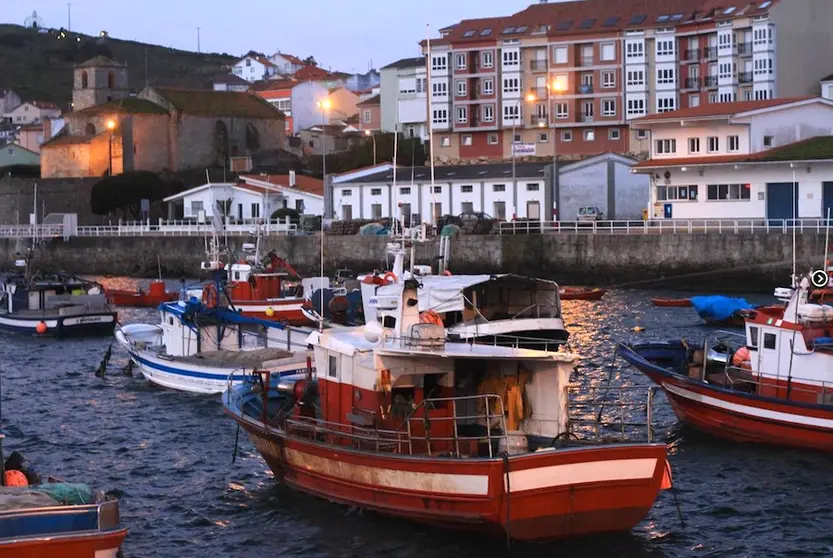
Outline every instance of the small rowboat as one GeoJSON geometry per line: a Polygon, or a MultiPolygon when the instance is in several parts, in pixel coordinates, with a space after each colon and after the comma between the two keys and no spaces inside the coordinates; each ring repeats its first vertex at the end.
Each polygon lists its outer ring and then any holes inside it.
{"type": "Polygon", "coordinates": [[[140,289],[136,291],[111,289],[105,289],[105,293],[107,298],[108,303],[118,306],[129,307],[156,307],[166,302],[170,302],[177,299],[179,293],[173,292],[167,292],[164,281],[157,280],[150,283],[148,291],[140,289]]]}
{"type": "Polygon", "coordinates": [[[688,298],[672,299],[666,298],[651,298],[650,301],[654,306],[661,307],[691,307],[693,302],[688,298]]]}
{"type": "Polygon", "coordinates": [[[560,290],[560,296],[561,300],[572,300],[599,301],[606,294],[607,290],[605,289],[592,288],[574,287],[565,287],[560,290]]]}

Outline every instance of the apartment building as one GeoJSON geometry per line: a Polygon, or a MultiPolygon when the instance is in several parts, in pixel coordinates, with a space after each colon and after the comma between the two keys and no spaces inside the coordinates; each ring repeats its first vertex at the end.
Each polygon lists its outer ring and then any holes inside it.
{"type": "MultiPolygon", "coordinates": [[[[429,78],[430,111],[437,159],[510,158],[514,147],[516,156],[590,155],[604,151],[644,153],[650,149],[644,130],[629,131],[628,121],[646,115],[708,104],[816,94],[820,78],[833,71],[833,2],[826,0],[668,0],[659,3],[640,0],[578,0],[556,3],[539,3],[508,17],[465,20],[440,31],[442,37],[430,40],[429,78]]],[[[429,54],[429,41],[422,41],[423,52],[429,54]]]]}
{"type": "Polygon", "coordinates": [[[428,141],[428,128],[427,121],[428,99],[426,89],[427,73],[425,56],[402,59],[387,65],[381,69],[381,90],[380,94],[381,112],[381,129],[386,132],[397,131],[410,138],[418,137],[424,141],[428,141]]]}
{"type": "Polygon", "coordinates": [[[821,218],[833,209],[833,101],[817,97],[800,97],[707,104],[633,119],[630,127],[647,132],[651,142],[651,159],[635,164],[634,171],[650,177],[649,212],[654,219],[766,219],[821,218]]]}

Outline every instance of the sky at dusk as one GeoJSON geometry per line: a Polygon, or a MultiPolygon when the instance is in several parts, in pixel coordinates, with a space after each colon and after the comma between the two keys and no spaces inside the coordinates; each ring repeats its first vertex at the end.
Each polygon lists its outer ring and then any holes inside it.
{"type": "MultiPolygon", "coordinates": [[[[251,50],[272,54],[278,50],[304,58],[312,54],[322,67],[347,72],[367,70],[371,62],[377,68],[401,58],[420,55],[418,42],[425,38],[429,25],[433,36],[438,36],[437,29],[467,18],[504,16],[521,10],[538,0],[422,0],[414,2],[399,0],[246,0],[235,2],[224,0],[72,0],[71,5],[71,30],[94,35],[105,29],[112,37],[193,50],[197,49],[197,27],[200,27],[201,50],[239,55],[251,50]]],[[[0,22],[22,24],[35,8],[47,27],[68,27],[68,2],[60,0],[38,0],[26,1],[0,0],[0,22]]]]}

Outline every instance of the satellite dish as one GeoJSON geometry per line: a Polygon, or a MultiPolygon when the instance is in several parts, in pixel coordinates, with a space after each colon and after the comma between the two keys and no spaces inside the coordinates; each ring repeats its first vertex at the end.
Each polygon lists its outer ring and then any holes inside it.
{"type": "Polygon", "coordinates": [[[364,327],[364,334],[365,338],[369,343],[376,344],[380,342],[384,333],[384,329],[380,323],[376,321],[369,321],[364,327]]]}

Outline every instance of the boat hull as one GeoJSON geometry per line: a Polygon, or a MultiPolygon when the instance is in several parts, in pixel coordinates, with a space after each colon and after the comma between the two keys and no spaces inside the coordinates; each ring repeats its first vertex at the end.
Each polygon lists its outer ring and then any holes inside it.
{"type": "Polygon", "coordinates": [[[151,293],[142,293],[134,291],[116,290],[107,290],[106,295],[108,303],[118,306],[129,307],[156,307],[163,303],[174,301],[179,297],[178,293],[163,293],[159,294],[151,293]]]}
{"type": "Polygon", "coordinates": [[[34,540],[28,540],[14,541],[6,543],[0,542],[0,558],[42,558],[47,557],[76,558],[117,558],[120,547],[127,534],[126,528],[117,531],[104,533],[83,533],[45,537],[34,540]]]}
{"type": "Polygon", "coordinates": [[[0,331],[34,336],[63,338],[70,337],[92,337],[112,335],[117,321],[117,312],[101,312],[78,316],[42,317],[29,315],[23,316],[12,314],[0,314],[0,331]],[[36,330],[42,321],[46,326],[46,331],[41,334],[36,330]]]}
{"type": "Polygon", "coordinates": [[[587,534],[630,530],[646,516],[661,488],[666,470],[666,446],[662,444],[596,446],[576,449],[559,449],[495,459],[449,459],[356,451],[346,446],[336,446],[279,434],[227,409],[228,413],[242,425],[279,480],[292,488],[335,502],[371,510],[387,515],[457,530],[478,531],[493,535],[507,534],[513,539],[525,541],[546,541],[587,534]],[[507,499],[507,468],[509,492],[507,499]]]}
{"type": "Polygon", "coordinates": [[[734,391],[688,377],[653,364],[642,358],[633,349],[620,347],[620,354],[637,369],[663,388],[678,419],[707,434],[737,442],[760,443],[827,451],[833,451],[833,406],[798,402],[734,391]]]}
{"type": "Polygon", "coordinates": [[[600,301],[608,291],[604,289],[587,289],[565,288],[560,294],[560,299],[564,300],[600,301]]]}
{"type": "Polygon", "coordinates": [[[690,299],[686,298],[678,299],[652,298],[651,297],[650,301],[654,306],[661,307],[691,307],[692,303],[690,299]]]}
{"type": "MultiPolygon", "coordinates": [[[[175,358],[162,358],[152,351],[138,350],[133,348],[129,350],[131,358],[147,381],[163,387],[191,393],[206,394],[219,394],[228,390],[230,377],[234,386],[255,370],[251,367],[229,366],[211,366],[207,364],[196,364],[175,358]]],[[[284,376],[303,373],[307,371],[305,360],[298,359],[297,361],[287,362],[270,369],[274,376],[284,376]]]]}

